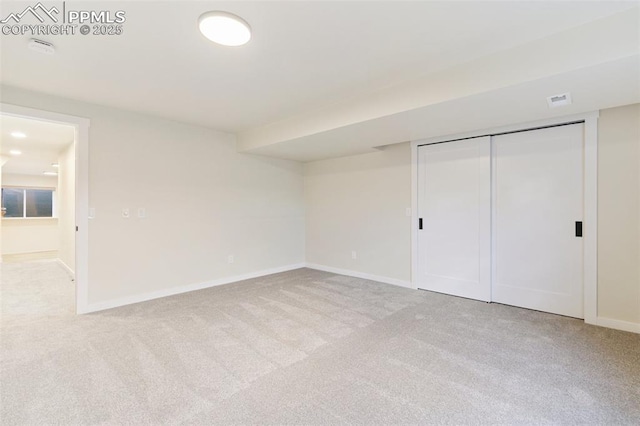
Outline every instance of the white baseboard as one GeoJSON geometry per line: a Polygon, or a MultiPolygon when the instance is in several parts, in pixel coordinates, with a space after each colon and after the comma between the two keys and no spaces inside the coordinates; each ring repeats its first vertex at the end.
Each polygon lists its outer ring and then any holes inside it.
{"type": "MultiPolygon", "coordinates": [[[[401,280],[393,278],[376,275],[311,263],[300,263],[263,270],[246,274],[199,283],[171,288],[112,300],[90,304],[83,309],[78,310],[78,314],[85,314],[142,302],[165,297],[232,283],[245,280],[307,267],[313,269],[348,276],[370,280],[412,289],[416,289],[410,281],[401,280]]],[[[594,325],[640,334],[640,323],[636,323],[601,317],[597,317],[594,325]]],[[[57,262],[71,274],[74,272],[58,258],[57,262]]]]}
{"type": "Polygon", "coordinates": [[[59,258],[56,259],[59,265],[63,267],[73,280],[75,280],[75,272],[65,263],[59,258]]]}
{"type": "Polygon", "coordinates": [[[392,278],[354,271],[348,270],[310,263],[306,263],[307,268],[349,276],[359,278],[375,281],[411,289],[417,289],[410,281],[408,281],[392,278]]]}
{"type": "Polygon", "coordinates": [[[49,260],[53,260],[57,259],[58,255],[58,250],[46,250],[44,251],[29,252],[13,253],[4,253],[3,258],[3,262],[5,263],[28,262],[32,261],[49,260]]]}
{"type": "MultiPolygon", "coordinates": [[[[416,289],[410,281],[406,281],[349,270],[310,263],[306,263],[307,268],[319,270],[333,273],[376,281],[399,286],[412,289],[416,289]]],[[[623,331],[631,332],[640,334],[640,323],[636,323],[624,321],[601,317],[597,317],[593,325],[615,329],[623,331]]]]}
{"type": "Polygon", "coordinates": [[[212,287],[260,277],[277,273],[298,269],[305,267],[305,263],[301,263],[268,269],[236,276],[223,278],[205,282],[170,288],[107,301],[94,303],[88,305],[82,309],[78,309],[78,314],[83,314],[105,310],[160,298],[180,294],[212,287]]]}
{"type": "Polygon", "coordinates": [[[594,325],[615,329],[630,332],[636,333],[640,334],[640,323],[636,323],[619,320],[602,317],[597,317],[594,325]]]}

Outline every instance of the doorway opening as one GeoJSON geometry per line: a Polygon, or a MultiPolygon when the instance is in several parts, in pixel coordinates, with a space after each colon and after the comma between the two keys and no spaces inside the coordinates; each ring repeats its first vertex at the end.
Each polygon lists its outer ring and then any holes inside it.
{"type": "Polygon", "coordinates": [[[6,291],[15,293],[22,308],[30,312],[62,309],[77,313],[86,312],[87,294],[87,167],[88,120],[81,118],[4,104],[0,106],[0,177],[2,218],[0,222],[0,258],[5,274],[2,285],[9,286],[6,291]]]}

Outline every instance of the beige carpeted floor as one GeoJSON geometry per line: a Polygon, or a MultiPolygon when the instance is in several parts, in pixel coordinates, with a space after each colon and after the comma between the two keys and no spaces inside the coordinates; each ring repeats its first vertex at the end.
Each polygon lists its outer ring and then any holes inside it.
{"type": "Polygon", "coordinates": [[[83,316],[72,314],[73,285],[58,264],[46,261],[2,265],[1,425],[80,424],[454,424],[640,424],[640,336],[586,325],[578,320],[494,304],[490,304],[304,269],[83,316]]]}

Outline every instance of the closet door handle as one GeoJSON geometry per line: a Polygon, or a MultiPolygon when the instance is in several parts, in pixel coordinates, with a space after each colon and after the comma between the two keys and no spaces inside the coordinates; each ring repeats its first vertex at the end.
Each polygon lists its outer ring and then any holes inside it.
{"type": "Polygon", "coordinates": [[[419,230],[422,230],[423,228],[423,219],[421,218],[419,218],[419,230]]]}
{"type": "Polygon", "coordinates": [[[575,236],[578,237],[582,237],[583,235],[583,225],[582,221],[576,221],[575,224],[575,236]]]}

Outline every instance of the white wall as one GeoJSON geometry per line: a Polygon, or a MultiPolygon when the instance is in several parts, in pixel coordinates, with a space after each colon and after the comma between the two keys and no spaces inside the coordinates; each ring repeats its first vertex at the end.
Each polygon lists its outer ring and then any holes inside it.
{"type": "MultiPolygon", "coordinates": [[[[307,261],[329,267],[403,280],[410,280],[410,219],[403,216],[405,208],[410,205],[410,145],[406,142],[376,153],[313,162],[305,164],[305,185],[307,244],[307,261]],[[351,250],[358,250],[358,260],[352,260],[350,256],[351,250]]],[[[599,121],[598,202],[598,315],[605,318],[640,324],[640,105],[636,105],[602,110],[599,121]]]]}
{"type": "MultiPolygon", "coordinates": [[[[0,215],[0,262],[4,261],[2,256],[3,250],[2,239],[3,231],[3,226],[2,228],[3,221],[1,217],[0,215]]],[[[2,168],[4,164],[6,161],[5,157],[0,157],[0,189],[2,186],[2,168]]],[[[2,207],[1,196],[0,198],[0,207],[2,207]]]]}
{"type": "Polygon", "coordinates": [[[598,197],[598,314],[603,317],[640,324],[640,104],[601,111],[599,122],[598,197]]]}
{"type": "Polygon", "coordinates": [[[36,188],[48,188],[57,189],[58,180],[56,176],[36,175],[26,175],[10,173],[3,173],[2,181],[2,185],[5,186],[31,187],[36,188]]]}
{"type": "Polygon", "coordinates": [[[58,220],[47,218],[19,219],[3,219],[2,230],[2,256],[21,254],[27,254],[43,252],[58,252],[59,244],[58,220]]]}
{"type": "Polygon", "coordinates": [[[410,163],[411,155],[409,142],[388,147],[384,151],[305,164],[305,195],[306,217],[306,256],[309,263],[370,274],[402,281],[410,281],[410,219],[405,210],[411,206],[411,172],[410,163]],[[356,251],[357,259],[352,259],[352,251],[356,251]]]}
{"type": "Polygon", "coordinates": [[[57,209],[59,229],[59,250],[58,257],[71,271],[75,271],[75,146],[72,142],[59,156],[57,202],[57,209]]]}
{"type": "MultiPolygon", "coordinates": [[[[9,255],[43,252],[54,252],[59,250],[58,225],[58,219],[32,218],[2,218],[2,225],[1,240],[2,256],[9,255]]],[[[2,177],[2,186],[9,186],[57,189],[57,178],[49,176],[24,175],[4,173],[2,177]]]]}
{"type": "Polygon", "coordinates": [[[1,102],[89,118],[89,206],[96,208],[96,218],[89,222],[89,282],[88,295],[90,304],[105,303],[185,286],[304,262],[304,219],[302,166],[297,163],[236,153],[235,136],[217,131],[121,110],[78,102],[4,86],[1,92],[1,102]],[[147,219],[137,219],[136,210],[146,207],[147,219]],[[127,220],[120,215],[123,208],[130,208],[133,216],[127,220]],[[227,264],[229,254],[235,255],[235,263],[227,264]]]}

